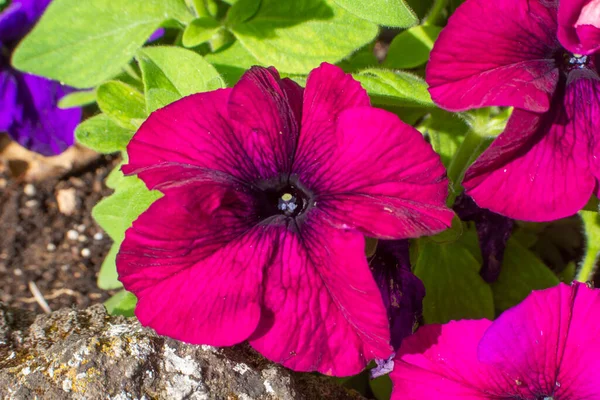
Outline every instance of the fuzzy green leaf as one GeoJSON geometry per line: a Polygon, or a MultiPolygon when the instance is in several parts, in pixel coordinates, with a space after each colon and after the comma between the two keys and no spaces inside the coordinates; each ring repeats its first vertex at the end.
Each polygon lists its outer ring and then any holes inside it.
{"type": "Polygon", "coordinates": [[[398,27],[404,28],[412,26],[418,22],[418,18],[411,8],[402,0],[333,0],[339,5],[355,15],[359,17],[383,26],[398,27]]]}
{"type": "Polygon", "coordinates": [[[221,27],[220,23],[212,18],[208,17],[194,19],[186,28],[183,34],[182,42],[185,47],[194,47],[208,41],[218,32],[221,27]]]}
{"type": "Polygon", "coordinates": [[[136,130],[147,117],[145,100],[143,94],[133,87],[119,81],[109,81],[99,86],[97,90],[97,102],[100,110],[122,127],[131,130],[136,130]]]}
{"type": "Polygon", "coordinates": [[[23,40],[14,52],[12,60],[15,67],[23,71],[57,80],[78,88],[87,88],[92,87],[118,74],[122,68],[155,30],[166,20],[174,19],[184,22],[191,20],[192,15],[183,0],[129,0],[125,1],[103,0],[54,0],[31,33],[23,40]]]}
{"type": "Polygon", "coordinates": [[[237,0],[232,6],[229,10],[227,14],[227,24],[233,25],[244,22],[253,17],[261,6],[261,0],[237,0]]]}
{"type": "Polygon", "coordinates": [[[494,303],[497,310],[503,311],[516,305],[526,298],[533,290],[543,289],[558,285],[559,281],[558,277],[538,258],[515,240],[512,237],[508,242],[505,252],[501,272],[498,280],[491,285],[494,297],[494,303]]]}
{"type": "Polygon", "coordinates": [[[125,128],[117,124],[114,120],[103,114],[99,114],[86,120],[78,126],[75,131],[75,136],[78,142],[91,149],[101,153],[113,153],[119,151],[124,150],[134,134],[133,130],[125,128]]]}
{"type": "Polygon", "coordinates": [[[102,200],[92,209],[92,216],[96,221],[108,234],[113,239],[114,243],[101,268],[98,280],[98,286],[103,289],[112,289],[122,286],[117,278],[116,266],[115,262],[119,247],[125,236],[125,232],[132,224],[142,212],[146,210],[153,202],[162,196],[160,192],[148,190],[143,182],[136,177],[123,177],[119,182],[114,194],[102,200]]]}
{"type": "Polygon", "coordinates": [[[384,64],[387,68],[398,69],[409,69],[417,67],[424,64],[428,61],[431,50],[442,28],[431,25],[421,25],[409,29],[401,33],[395,37],[390,45],[384,64]]]}
{"type": "Polygon", "coordinates": [[[240,42],[237,40],[229,46],[215,53],[205,55],[205,60],[211,63],[223,77],[229,86],[232,86],[236,83],[246,70],[255,65],[266,66],[259,61],[242,46],[240,42]]]}
{"type": "Polygon", "coordinates": [[[133,317],[135,308],[137,302],[137,298],[131,293],[125,290],[122,290],[117,293],[107,300],[104,305],[107,310],[108,314],[113,315],[118,315],[128,317],[133,317]]]}
{"type": "Polygon", "coordinates": [[[424,309],[423,314],[426,323],[445,323],[451,320],[489,318],[494,319],[494,303],[491,288],[479,275],[480,263],[460,242],[445,244],[436,243],[428,239],[421,239],[418,243],[418,255],[415,268],[415,273],[423,282],[427,292],[423,304],[424,309]]]}
{"type": "Polygon", "coordinates": [[[201,56],[193,51],[175,47],[164,47],[160,46],[141,49],[136,56],[141,68],[146,92],[147,111],[151,112],[168,104],[182,97],[195,93],[213,90],[224,87],[224,82],[214,67],[201,56]]]}
{"type": "Polygon", "coordinates": [[[234,34],[251,54],[262,63],[275,66],[282,72],[294,74],[305,74],[323,62],[336,63],[373,40],[378,32],[377,26],[349,13],[329,0],[297,0],[293,1],[269,0],[262,0],[259,10],[250,20],[234,25],[231,29],[234,34]]]}
{"type": "Polygon", "coordinates": [[[88,90],[86,91],[79,91],[71,93],[61,98],[58,103],[58,107],[62,109],[66,109],[79,107],[91,104],[96,101],[96,90],[88,90]]]}
{"type": "Polygon", "coordinates": [[[466,122],[455,114],[450,113],[440,109],[435,109],[427,116],[417,128],[424,136],[428,138],[433,148],[440,156],[445,166],[448,167],[453,157],[463,140],[469,128],[466,122]]]}
{"type": "Polygon", "coordinates": [[[371,68],[354,74],[355,79],[357,79],[367,91],[371,97],[373,104],[377,105],[398,106],[402,106],[435,107],[427,90],[427,85],[423,79],[409,73],[389,70],[371,68]]]}

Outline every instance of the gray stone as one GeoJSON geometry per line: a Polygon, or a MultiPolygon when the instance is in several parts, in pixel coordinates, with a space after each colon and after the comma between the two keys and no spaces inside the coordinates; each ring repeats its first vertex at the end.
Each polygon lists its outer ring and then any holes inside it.
{"type": "Polygon", "coordinates": [[[8,308],[0,303],[0,399],[113,399],[117,400],[140,399],[198,400],[209,399],[239,400],[286,399],[363,399],[357,392],[350,392],[321,376],[295,373],[266,360],[246,345],[220,349],[208,346],[194,346],[156,335],[152,330],[141,327],[137,320],[108,316],[102,304],[84,310],[61,310],[48,315],[35,316],[27,312],[8,308]]]}

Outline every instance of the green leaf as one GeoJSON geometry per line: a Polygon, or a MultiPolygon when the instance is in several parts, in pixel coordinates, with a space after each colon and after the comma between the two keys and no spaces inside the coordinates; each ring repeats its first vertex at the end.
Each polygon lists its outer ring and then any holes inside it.
{"type": "Polygon", "coordinates": [[[121,243],[122,242],[115,242],[111,247],[102,264],[99,271],[97,280],[97,284],[100,289],[107,290],[111,290],[118,289],[123,287],[122,283],[118,279],[118,275],[116,267],[116,259],[121,243]]]}
{"type": "Polygon", "coordinates": [[[213,90],[224,87],[224,82],[214,67],[207,62],[203,57],[193,51],[175,47],[159,47],[142,48],[136,56],[141,68],[146,92],[146,102],[149,113],[168,104],[182,97],[195,93],[213,90]]]}
{"type": "Polygon", "coordinates": [[[357,51],[347,58],[336,64],[341,67],[345,72],[352,73],[358,72],[365,69],[378,66],[379,62],[374,53],[372,45],[367,45],[357,51]]]}
{"type": "Polygon", "coordinates": [[[389,375],[385,375],[369,380],[370,387],[374,395],[377,400],[386,400],[390,399],[392,391],[392,382],[389,375]]]}
{"type": "Polygon", "coordinates": [[[91,149],[101,153],[111,153],[124,150],[134,134],[132,130],[120,126],[110,118],[102,113],[86,120],[78,126],[75,131],[75,136],[78,142],[91,149]]]}
{"type": "Polygon", "coordinates": [[[208,17],[194,19],[186,28],[183,34],[182,42],[185,47],[194,47],[208,41],[218,32],[221,27],[220,23],[212,18],[208,17]]]}
{"type": "Polygon", "coordinates": [[[137,298],[131,293],[125,290],[122,290],[114,295],[105,302],[104,305],[107,310],[108,314],[113,316],[118,315],[128,317],[133,317],[135,308],[137,302],[137,298]]]}
{"type": "Polygon", "coordinates": [[[526,298],[533,290],[545,289],[559,284],[559,280],[553,272],[538,258],[534,254],[524,247],[513,238],[510,238],[505,251],[501,272],[497,281],[491,284],[494,297],[494,303],[497,310],[503,311],[516,305],[526,298]]]}
{"type": "Polygon", "coordinates": [[[96,94],[95,90],[89,90],[87,91],[79,91],[71,93],[63,97],[59,100],[58,107],[62,109],[66,109],[79,107],[94,103],[96,100],[96,94]]]}
{"type": "Polygon", "coordinates": [[[248,21],[231,26],[231,30],[247,50],[262,63],[275,66],[282,72],[297,74],[305,74],[323,62],[336,63],[373,40],[378,32],[377,26],[364,20],[358,18],[328,0],[297,0],[293,1],[269,0],[262,0],[260,8],[254,17],[248,21]]]}
{"type": "Polygon", "coordinates": [[[157,199],[162,195],[157,191],[149,191],[141,180],[134,176],[128,176],[121,181],[114,194],[100,201],[94,208],[92,212],[93,217],[115,242],[122,241],[126,231],[137,217],[144,211],[157,199]]]}
{"type": "Polygon", "coordinates": [[[451,320],[488,318],[494,319],[494,305],[491,287],[479,276],[480,262],[474,258],[470,251],[459,242],[455,242],[448,244],[439,244],[427,239],[420,239],[418,243],[418,255],[414,273],[424,282],[426,293],[423,304],[424,309],[423,314],[426,323],[445,323],[451,320]]]}
{"type": "Polygon", "coordinates": [[[467,123],[456,115],[439,109],[435,109],[427,116],[417,128],[426,137],[428,137],[433,148],[440,156],[444,165],[448,167],[453,157],[463,140],[469,128],[467,123]]]}
{"type": "Polygon", "coordinates": [[[560,281],[566,284],[571,284],[575,277],[576,270],[576,266],[575,262],[571,262],[567,264],[567,266],[559,273],[557,273],[557,277],[558,277],[560,281]]]}
{"type": "Polygon", "coordinates": [[[125,1],[103,0],[54,0],[31,33],[23,40],[14,52],[12,60],[15,67],[23,71],[57,80],[78,88],[87,88],[92,87],[116,75],[148,38],[165,20],[175,19],[185,23],[193,17],[183,0],[129,0],[125,1]]]}
{"type": "Polygon", "coordinates": [[[431,25],[421,25],[409,29],[396,36],[391,43],[384,64],[385,67],[395,69],[409,69],[417,67],[424,64],[428,61],[431,50],[442,28],[431,25]]]}
{"type": "Polygon", "coordinates": [[[424,80],[414,75],[405,72],[371,68],[353,75],[357,79],[368,92],[374,105],[405,106],[426,106],[435,107],[427,90],[427,85],[424,80]]]}
{"type": "Polygon", "coordinates": [[[106,232],[113,239],[114,243],[101,268],[98,280],[98,286],[102,289],[111,289],[122,286],[117,278],[116,266],[115,261],[119,248],[125,236],[125,232],[132,224],[142,212],[146,210],[153,202],[163,195],[157,191],[149,191],[143,182],[136,177],[130,176],[119,180],[114,194],[100,201],[92,210],[92,215],[95,220],[106,232]]]}
{"type": "Polygon", "coordinates": [[[408,5],[402,0],[333,0],[339,5],[355,15],[372,22],[385,26],[406,28],[416,24],[418,21],[418,17],[408,5]]]}
{"type": "Polygon", "coordinates": [[[97,102],[100,109],[115,122],[124,128],[131,130],[136,130],[147,117],[145,100],[143,94],[131,86],[119,81],[109,81],[99,86],[97,90],[97,102]]]}
{"type": "Polygon", "coordinates": [[[266,66],[266,65],[257,60],[253,55],[249,53],[247,49],[241,45],[240,41],[235,41],[233,44],[215,53],[205,55],[205,60],[211,63],[223,77],[229,86],[232,86],[236,83],[246,70],[255,65],[259,65],[266,66]]]}
{"type": "Polygon", "coordinates": [[[231,26],[240,23],[244,22],[253,17],[259,9],[261,4],[261,0],[237,0],[232,6],[229,10],[227,14],[226,20],[227,24],[231,26]]]}

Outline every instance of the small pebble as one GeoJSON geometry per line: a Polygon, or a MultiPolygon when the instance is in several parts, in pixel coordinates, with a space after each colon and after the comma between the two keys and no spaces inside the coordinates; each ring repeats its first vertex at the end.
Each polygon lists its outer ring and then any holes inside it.
{"type": "Polygon", "coordinates": [[[77,240],[82,243],[86,242],[88,240],[86,236],[84,235],[80,235],[77,240]]]}
{"type": "Polygon", "coordinates": [[[39,201],[32,199],[25,202],[25,206],[29,208],[33,208],[37,206],[39,201]]]}
{"type": "Polygon", "coordinates": [[[68,271],[70,268],[71,267],[67,264],[63,265],[61,267],[62,272],[63,271],[68,271]]]}
{"type": "Polygon", "coordinates": [[[56,196],[58,206],[59,210],[62,214],[68,215],[72,215],[75,211],[77,207],[77,203],[78,203],[76,195],[76,189],[72,188],[62,189],[57,191],[56,196]]]}
{"type": "Polygon", "coordinates": [[[13,270],[14,275],[18,276],[22,276],[23,274],[22,270],[18,268],[17,268],[13,270]]]}
{"type": "Polygon", "coordinates": [[[85,258],[89,258],[91,255],[91,251],[87,248],[83,248],[81,251],[81,256],[85,258]]]}
{"type": "Polygon", "coordinates": [[[76,230],[70,229],[72,230],[67,231],[67,238],[70,240],[77,240],[79,236],[79,234],[76,230]]]}
{"type": "Polygon", "coordinates": [[[98,232],[93,236],[94,240],[98,241],[103,240],[104,237],[102,232],[98,232]]]}
{"type": "Polygon", "coordinates": [[[87,227],[83,224],[81,224],[76,227],[77,231],[81,233],[85,232],[86,228],[87,227]]]}
{"type": "Polygon", "coordinates": [[[31,197],[35,195],[36,194],[36,190],[33,184],[26,184],[23,191],[26,195],[31,197]]]}
{"type": "Polygon", "coordinates": [[[7,180],[3,178],[0,178],[0,189],[5,189],[7,186],[7,180]]]}
{"type": "Polygon", "coordinates": [[[52,243],[49,243],[47,246],[47,251],[52,252],[54,252],[56,249],[56,245],[52,243]]]}

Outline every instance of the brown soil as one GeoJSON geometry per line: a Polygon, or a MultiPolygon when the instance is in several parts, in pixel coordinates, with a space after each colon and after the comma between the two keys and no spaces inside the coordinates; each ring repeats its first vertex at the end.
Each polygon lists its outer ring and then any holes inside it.
{"type": "Polygon", "coordinates": [[[71,171],[65,176],[46,179],[41,182],[30,184],[10,178],[7,171],[0,165],[0,301],[12,306],[42,312],[42,308],[33,295],[36,285],[52,311],[67,306],[81,308],[106,300],[112,294],[96,288],[96,278],[101,264],[112,243],[110,239],[91,217],[91,210],[96,203],[112,192],[104,184],[104,180],[116,163],[114,158],[102,157],[78,170],[71,171]],[[56,195],[61,189],[75,189],[76,207],[71,215],[65,215],[59,209],[56,195]]]}

